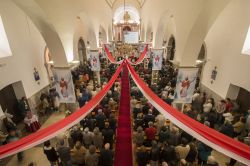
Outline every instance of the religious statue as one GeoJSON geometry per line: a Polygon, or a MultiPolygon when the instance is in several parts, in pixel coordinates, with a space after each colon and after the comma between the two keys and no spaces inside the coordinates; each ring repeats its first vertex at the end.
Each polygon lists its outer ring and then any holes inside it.
{"type": "Polygon", "coordinates": [[[64,98],[67,98],[68,96],[68,91],[67,93],[68,88],[68,84],[67,81],[64,80],[64,78],[61,78],[60,83],[61,93],[64,98]]]}

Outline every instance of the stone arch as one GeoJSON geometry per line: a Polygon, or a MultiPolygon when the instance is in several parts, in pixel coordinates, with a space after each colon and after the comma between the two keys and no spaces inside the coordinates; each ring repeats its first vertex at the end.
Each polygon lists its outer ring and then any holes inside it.
{"type": "Polygon", "coordinates": [[[154,44],[155,48],[162,48],[162,42],[168,39],[171,33],[171,35],[176,35],[176,28],[174,19],[174,15],[168,10],[164,12],[159,20],[159,21],[156,32],[155,31],[154,44]]]}
{"type": "Polygon", "coordinates": [[[205,1],[203,8],[200,13],[196,20],[196,21],[193,25],[192,29],[189,34],[185,45],[184,49],[181,54],[182,55],[180,65],[183,66],[193,66],[195,63],[201,47],[206,36],[213,24],[221,13],[226,7],[230,2],[232,0],[223,0],[219,1],[205,1]]]}
{"type": "Polygon", "coordinates": [[[206,44],[204,41],[200,49],[196,62],[196,66],[197,66],[199,70],[198,71],[197,80],[196,87],[198,87],[200,83],[200,81],[202,78],[204,69],[207,59],[207,49],[206,44]]]}
{"type": "Polygon", "coordinates": [[[168,41],[167,50],[167,60],[174,60],[176,48],[176,44],[175,37],[172,35],[171,35],[168,41]]]}
{"type": "Polygon", "coordinates": [[[82,37],[80,37],[80,39],[78,41],[78,49],[79,61],[82,63],[87,60],[87,52],[85,43],[82,37]]]}
{"type": "Polygon", "coordinates": [[[55,29],[52,25],[48,20],[45,13],[34,0],[23,0],[21,1],[17,0],[13,0],[13,1],[19,8],[23,10],[28,17],[29,17],[38,29],[43,37],[50,51],[53,56],[54,64],[57,67],[63,67],[68,66],[67,57],[63,47],[62,43],[58,34],[55,29]]]}

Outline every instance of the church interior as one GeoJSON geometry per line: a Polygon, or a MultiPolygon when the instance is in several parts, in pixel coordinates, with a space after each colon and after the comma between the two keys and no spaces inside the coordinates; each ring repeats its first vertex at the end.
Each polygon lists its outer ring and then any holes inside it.
{"type": "Polygon", "coordinates": [[[0,166],[250,166],[250,78],[247,71],[250,71],[250,0],[244,0],[70,0],[0,0],[0,162],[0,166]]]}

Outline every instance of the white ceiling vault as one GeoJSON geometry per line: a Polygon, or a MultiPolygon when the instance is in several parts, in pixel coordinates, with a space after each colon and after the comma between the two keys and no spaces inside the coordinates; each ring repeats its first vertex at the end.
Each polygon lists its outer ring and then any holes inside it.
{"type": "MultiPolygon", "coordinates": [[[[105,0],[110,7],[113,8],[115,4],[116,2],[117,4],[117,0],[105,0]]],[[[141,7],[139,8],[142,8],[144,4],[146,1],[147,0],[132,0],[135,1],[137,3],[139,3],[137,4],[141,7]]],[[[126,2],[126,1],[125,0],[125,2],[126,2]]]]}

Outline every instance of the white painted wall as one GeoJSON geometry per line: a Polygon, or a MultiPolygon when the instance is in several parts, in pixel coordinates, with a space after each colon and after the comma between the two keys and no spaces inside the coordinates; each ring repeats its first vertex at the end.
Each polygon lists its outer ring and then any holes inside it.
{"type": "Polygon", "coordinates": [[[250,22],[250,9],[249,11],[250,1],[248,0],[233,0],[221,14],[216,21],[210,30],[205,40],[207,48],[207,55],[208,61],[205,66],[203,75],[202,84],[209,88],[215,92],[223,98],[227,96],[227,92],[229,88],[230,83],[248,90],[250,92],[250,79],[249,75],[250,67],[250,56],[241,54],[241,51],[243,46],[250,22]],[[212,70],[217,65],[218,72],[216,81],[212,84],[209,82],[211,81],[210,77],[212,70]]]}
{"type": "Polygon", "coordinates": [[[40,33],[26,15],[10,1],[5,0],[0,2],[0,11],[7,35],[12,52],[13,56],[0,59],[0,64],[4,64],[6,65],[0,68],[0,89],[1,89],[8,85],[18,81],[22,81],[24,88],[25,93],[27,98],[31,97],[34,94],[49,84],[46,70],[44,66],[44,51],[46,44],[43,39],[40,33]],[[40,84],[36,83],[33,75],[34,67],[36,67],[40,75],[40,84]]]}
{"type": "Polygon", "coordinates": [[[213,24],[217,17],[224,8],[231,0],[187,0],[189,1],[181,0],[154,0],[152,1],[146,1],[146,2],[141,11],[142,20],[143,24],[147,27],[152,24],[152,30],[154,34],[153,42],[153,46],[157,48],[160,47],[164,33],[164,28],[169,20],[169,16],[173,15],[176,34],[175,33],[176,45],[175,61],[179,61],[181,66],[194,66],[201,46],[210,28],[213,24]]]}
{"type": "Polygon", "coordinates": [[[105,29],[107,35],[108,29],[112,22],[112,10],[105,1],[101,0],[74,0],[74,2],[67,0],[34,0],[46,14],[48,19],[55,28],[57,33],[58,33],[62,42],[67,58],[68,62],[72,61],[73,59],[77,59],[75,54],[77,53],[76,47],[78,43],[79,38],[82,37],[90,42],[91,49],[97,49],[98,45],[99,27],[101,24],[105,29]],[[83,27],[76,27],[81,25],[74,20],[79,16],[82,22],[83,27]],[[82,34],[87,34],[84,36],[80,35],[82,34]]]}

